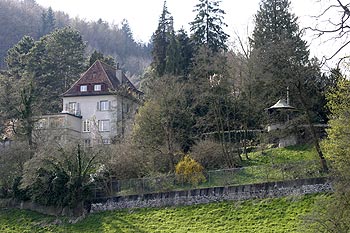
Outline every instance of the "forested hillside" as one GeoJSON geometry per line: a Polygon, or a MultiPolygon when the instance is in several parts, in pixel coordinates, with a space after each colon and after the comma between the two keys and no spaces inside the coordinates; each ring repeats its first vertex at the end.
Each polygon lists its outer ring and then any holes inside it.
{"type": "Polygon", "coordinates": [[[87,52],[91,53],[96,50],[106,55],[112,56],[116,61],[120,63],[121,67],[130,73],[130,76],[142,74],[144,68],[149,65],[151,61],[150,52],[151,48],[149,44],[147,45],[136,42],[133,37],[132,31],[126,19],[118,25],[112,25],[106,22],[101,19],[96,22],[89,22],[76,18],[72,18],[63,12],[53,12],[50,8],[46,9],[37,4],[34,0],[26,0],[22,1],[12,0],[0,0],[0,55],[0,68],[5,68],[5,58],[8,50],[16,44],[23,36],[27,35],[32,37],[38,39],[56,28],[62,28],[66,26],[70,26],[79,31],[83,38],[87,43],[87,52]]]}

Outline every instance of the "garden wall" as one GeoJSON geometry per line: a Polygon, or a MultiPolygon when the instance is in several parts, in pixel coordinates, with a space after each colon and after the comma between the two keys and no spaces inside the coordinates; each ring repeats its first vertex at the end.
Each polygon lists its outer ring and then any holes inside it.
{"type": "Polygon", "coordinates": [[[311,178],[307,179],[303,179],[275,182],[269,182],[257,184],[253,184],[234,186],[218,187],[206,188],[182,191],[173,191],[156,193],[122,196],[109,198],[95,199],[91,207],[91,212],[95,212],[109,210],[129,208],[158,207],[199,204],[229,200],[244,200],[258,198],[265,198],[280,197],[294,195],[300,195],[323,192],[328,192],[332,191],[332,187],[327,178],[311,178]]]}

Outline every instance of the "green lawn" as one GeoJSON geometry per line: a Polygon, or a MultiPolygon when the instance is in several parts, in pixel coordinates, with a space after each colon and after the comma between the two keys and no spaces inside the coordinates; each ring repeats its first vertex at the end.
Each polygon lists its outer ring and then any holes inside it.
{"type": "Polygon", "coordinates": [[[320,198],[326,198],[326,195],[308,195],[304,196],[233,202],[224,202],[191,206],[162,208],[136,209],[120,211],[110,211],[92,214],[82,221],[76,224],[51,225],[55,218],[28,211],[14,210],[0,210],[0,232],[4,233],[15,232],[82,232],[86,233],[91,232],[159,232],[257,232],[261,233],[268,232],[304,232],[298,227],[302,225],[302,216],[307,212],[311,211],[313,203],[320,198]]]}
{"type": "Polygon", "coordinates": [[[243,163],[244,166],[254,166],[258,165],[282,163],[297,162],[307,160],[315,160],[319,159],[316,151],[313,145],[309,145],[305,144],[306,145],[301,145],[291,146],[284,148],[273,148],[262,150],[255,152],[248,153],[250,160],[246,160],[244,156],[242,156],[244,160],[243,163]]]}

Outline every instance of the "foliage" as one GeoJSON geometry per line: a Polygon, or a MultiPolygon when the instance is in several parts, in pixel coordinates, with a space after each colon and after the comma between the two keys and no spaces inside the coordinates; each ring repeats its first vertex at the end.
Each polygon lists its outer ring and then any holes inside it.
{"type": "Polygon", "coordinates": [[[316,200],[329,198],[324,195],[308,195],[299,197],[288,197],[272,199],[226,202],[215,203],[180,207],[174,208],[157,208],[111,211],[92,214],[76,224],[67,224],[64,218],[62,225],[55,225],[53,221],[57,218],[42,215],[34,212],[22,210],[0,210],[0,231],[5,233],[14,232],[92,232],[205,232],[259,232],[263,233],[272,232],[301,232],[300,225],[303,221],[302,216],[314,209],[313,204],[316,200]]]}
{"type": "Polygon", "coordinates": [[[221,145],[213,140],[205,139],[207,140],[201,140],[196,143],[191,149],[191,154],[192,158],[199,162],[202,166],[203,165],[206,170],[212,170],[216,169],[225,168],[226,164],[223,158],[221,145]]]}
{"type": "Polygon", "coordinates": [[[220,9],[219,5],[221,1],[215,0],[199,0],[199,3],[195,7],[194,12],[198,12],[193,22],[191,22],[191,29],[190,29],[193,34],[193,41],[197,47],[205,46],[214,52],[218,52],[222,50],[227,50],[227,46],[226,43],[229,36],[224,32],[222,27],[227,26],[223,21],[224,10],[220,9]]]}
{"type": "Polygon", "coordinates": [[[101,155],[101,160],[103,164],[93,175],[95,186],[100,187],[108,194],[106,195],[112,195],[113,190],[111,190],[111,182],[117,180],[130,179],[143,176],[148,172],[153,171],[149,167],[149,162],[146,157],[139,155],[143,153],[141,152],[131,140],[126,139],[118,143],[113,144],[103,149],[103,153],[101,155]]]}
{"type": "Polygon", "coordinates": [[[238,154],[234,155],[232,149],[230,149],[232,141],[225,138],[225,131],[230,131],[237,127],[235,117],[236,119],[237,108],[232,93],[233,88],[228,71],[228,65],[224,54],[214,53],[209,49],[204,47],[201,47],[194,58],[194,62],[190,77],[188,81],[193,88],[188,90],[188,97],[191,102],[191,110],[196,124],[194,126],[197,138],[201,138],[206,134],[215,134],[221,146],[222,154],[227,167],[233,167],[238,165],[239,161],[238,154]]]}
{"type": "Polygon", "coordinates": [[[96,148],[95,150],[83,148],[79,145],[67,145],[63,148],[59,146],[55,148],[55,147],[44,148],[36,153],[34,157],[25,163],[21,188],[24,189],[28,188],[30,193],[31,199],[36,202],[45,205],[51,205],[61,207],[82,207],[83,202],[90,197],[90,186],[91,182],[90,175],[93,174],[99,164],[96,162],[100,152],[96,148]]]}
{"type": "Polygon", "coordinates": [[[315,122],[326,121],[318,116],[325,116],[323,112],[325,107],[319,105],[324,99],[325,90],[319,86],[325,76],[321,76],[320,71],[319,63],[316,58],[309,60],[309,51],[305,41],[301,39],[302,34],[297,23],[297,17],[289,11],[290,0],[263,0],[255,17],[256,25],[253,32],[252,42],[252,51],[250,59],[251,67],[254,67],[253,76],[254,84],[250,87],[255,99],[256,108],[253,110],[262,112],[264,108],[272,105],[279,99],[285,99],[287,87],[290,91],[290,99],[292,104],[301,110],[300,119],[304,119],[305,123],[310,131],[317,151],[324,170],[327,172],[328,168],[321,149],[319,145],[319,136],[314,126],[315,122]],[[260,102],[263,98],[266,102],[260,102]]]}
{"type": "Polygon", "coordinates": [[[62,28],[69,26],[79,31],[87,43],[88,47],[87,53],[91,53],[95,50],[102,52],[102,53],[117,59],[121,66],[133,75],[140,75],[146,67],[150,64],[151,54],[151,45],[143,42],[138,42],[130,35],[131,29],[127,30],[127,22],[123,21],[120,25],[109,24],[101,20],[97,21],[88,21],[76,17],[72,18],[64,12],[53,11],[49,8],[45,9],[33,0],[23,1],[2,0],[0,3],[0,24],[3,25],[0,29],[0,39],[1,43],[0,50],[0,68],[5,68],[4,59],[8,49],[12,47],[23,37],[27,35],[37,40],[41,37],[53,31],[53,29],[62,28]]]}
{"type": "Polygon", "coordinates": [[[28,57],[30,50],[34,47],[35,43],[34,39],[33,38],[28,36],[24,36],[18,43],[8,50],[6,59],[6,63],[9,71],[11,75],[17,79],[20,79],[23,75],[23,74],[28,68],[28,57]]]}
{"type": "MultiPolygon", "coordinates": [[[[174,43],[174,37],[173,18],[167,8],[166,1],[164,1],[163,9],[159,20],[158,27],[152,37],[153,45],[152,53],[153,61],[151,65],[155,70],[155,74],[162,77],[165,73],[167,61],[168,45],[169,47],[170,43],[174,43]]],[[[172,44],[173,47],[176,44],[172,44]]],[[[169,53],[168,56],[169,59],[169,53]]]]}
{"type": "Polygon", "coordinates": [[[320,230],[320,232],[348,232],[350,229],[349,221],[350,222],[349,214],[350,208],[350,190],[349,186],[350,182],[350,148],[349,144],[350,122],[349,116],[350,112],[350,82],[344,78],[340,78],[336,87],[328,93],[327,98],[328,102],[327,105],[331,112],[329,124],[330,127],[327,130],[328,135],[327,139],[323,141],[323,145],[326,157],[331,163],[331,173],[334,190],[334,196],[335,200],[330,201],[323,204],[327,211],[322,211],[315,213],[320,217],[314,218],[314,223],[320,230]]]}
{"type": "Polygon", "coordinates": [[[340,198],[337,194],[324,198],[320,198],[315,200],[313,211],[304,216],[304,227],[303,232],[324,233],[335,232],[344,233],[350,231],[350,227],[349,218],[350,212],[349,205],[343,205],[350,202],[349,195],[345,194],[340,198]]]}
{"type": "Polygon", "coordinates": [[[21,2],[17,1],[3,0],[5,1],[0,1],[0,16],[1,14],[0,22],[2,26],[0,30],[0,39],[1,43],[0,50],[0,68],[5,68],[5,58],[8,50],[16,44],[20,39],[26,35],[33,38],[39,38],[39,30],[41,21],[40,17],[42,9],[36,2],[30,1],[21,2]]]}
{"type": "Polygon", "coordinates": [[[4,129],[9,134],[13,136],[14,134],[17,139],[26,141],[30,148],[33,149],[34,145],[33,135],[32,134],[35,120],[34,117],[39,111],[37,102],[38,94],[36,91],[34,82],[32,76],[27,76],[23,77],[19,80],[13,77],[3,76],[2,78],[0,75],[0,112],[1,114],[0,119],[5,125],[4,129]]]}
{"type": "Polygon", "coordinates": [[[55,31],[50,34],[43,37],[38,41],[36,43],[29,56],[28,71],[33,74],[38,87],[42,95],[45,95],[45,100],[42,100],[42,107],[49,112],[59,112],[61,108],[61,102],[59,96],[63,93],[78,79],[80,74],[84,71],[84,55],[86,46],[79,32],[71,28],[67,27],[55,31]]]}
{"type": "Polygon", "coordinates": [[[54,30],[56,26],[55,25],[55,16],[53,11],[51,7],[50,7],[46,10],[48,11],[43,11],[42,16],[41,14],[41,19],[42,23],[41,28],[40,35],[43,36],[47,34],[48,34],[54,30]]]}
{"type": "Polygon", "coordinates": [[[203,170],[204,170],[203,166],[193,159],[188,154],[183,157],[183,159],[176,165],[175,170],[175,174],[179,175],[179,179],[183,182],[190,183],[188,184],[196,185],[200,183],[205,182],[206,180],[203,174],[203,170]]]}
{"type": "Polygon", "coordinates": [[[185,97],[185,85],[172,76],[164,76],[159,80],[150,83],[150,88],[152,91],[144,105],[140,108],[135,120],[135,125],[133,135],[134,140],[143,148],[145,154],[154,158],[154,162],[161,163],[154,167],[162,170],[163,172],[174,171],[174,166],[178,159],[175,157],[180,150],[186,150],[193,142],[192,136],[190,132],[192,124],[190,110],[186,105],[187,105],[185,97]]]}
{"type": "MultiPolygon", "coordinates": [[[[9,148],[0,150],[0,187],[2,188],[4,196],[13,196],[13,186],[15,180],[21,181],[17,179],[23,175],[23,167],[25,162],[30,159],[31,155],[31,151],[26,143],[22,143],[19,141],[13,145],[9,148]]],[[[15,185],[18,186],[20,185],[15,185]]]]}
{"type": "Polygon", "coordinates": [[[100,60],[100,61],[113,67],[116,67],[116,63],[114,59],[110,56],[104,56],[102,53],[95,50],[94,51],[90,56],[88,60],[88,64],[87,66],[88,68],[93,65],[93,64],[96,60],[100,60]]]}

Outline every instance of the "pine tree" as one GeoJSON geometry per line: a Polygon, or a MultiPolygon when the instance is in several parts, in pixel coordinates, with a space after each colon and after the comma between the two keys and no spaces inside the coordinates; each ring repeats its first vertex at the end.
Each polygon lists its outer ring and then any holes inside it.
{"type": "Polygon", "coordinates": [[[51,7],[49,7],[47,11],[42,13],[41,18],[42,23],[41,28],[40,35],[43,36],[51,32],[55,29],[55,16],[53,11],[51,7]]]}
{"type": "Polygon", "coordinates": [[[214,0],[199,0],[199,3],[195,7],[194,12],[198,12],[193,22],[190,23],[191,27],[190,29],[193,34],[193,38],[195,45],[200,46],[206,46],[212,50],[212,51],[217,52],[222,50],[226,51],[227,47],[226,43],[229,36],[223,31],[223,27],[228,26],[224,22],[224,17],[225,11],[219,8],[220,2],[222,1],[214,0]]]}
{"type": "Polygon", "coordinates": [[[42,104],[47,106],[43,107],[47,112],[59,112],[61,108],[61,102],[59,96],[67,90],[79,77],[85,67],[85,59],[84,55],[86,46],[79,32],[68,27],[55,31],[43,37],[38,41],[35,44],[29,55],[29,71],[35,78],[37,85],[45,99],[42,104]]]}
{"type": "Polygon", "coordinates": [[[290,13],[290,4],[289,0],[261,0],[260,7],[255,17],[255,26],[252,39],[252,53],[250,59],[251,67],[254,67],[253,74],[253,83],[250,92],[254,97],[255,111],[262,112],[264,108],[268,107],[275,103],[278,99],[286,99],[286,91],[289,87],[293,105],[302,110],[308,126],[323,168],[326,172],[328,168],[319,144],[319,138],[313,125],[315,121],[316,112],[312,111],[314,109],[313,105],[318,102],[323,95],[317,91],[318,82],[321,78],[318,64],[309,60],[309,52],[306,43],[301,37],[302,34],[297,23],[297,18],[294,14],[290,13]]]}
{"type": "Polygon", "coordinates": [[[178,63],[179,69],[178,67],[179,73],[177,74],[182,76],[187,77],[190,72],[192,65],[192,61],[194,49],[192,45],[191,41],[184,29],[181,29],[177,32],[176,37],[177,42],[178,40],[179,59],[178,63]]]}
{"type": "Polygon", "coordinates": [[[27,63],[28,63],[27,58],[29,52],[32,47],[34,47],[34,40],[33,38],[28,36],[24,36],[15,46],[8,50],[7,56],[5,60],[7,64],[7,67],[12,76],[18,79],[21,78],[22,74],[26,69],[27,63]]]}
{"type": "Polygon", "coordinates": [[[116,63],[114,59],[110,56],[104,56],[104,54],[95,50],[94,51],[90,56],[88,60],[88,67],[90,67],[95,61],[99,60],[111,66],[116,67],[116,63]]]}
{"type": "Polygon", "coordinates": [[[152,66],[158,76],[160,76],[164,75],[166,69],[167,49],[172,39],[171,37],[174,36],[173,19],[167,8],[166,1],[164,1],[163,10],[159,20],[158,27],[152,37],[153,47],[152,53],[153,59],[152,66]]]}
{"type": "Polygon", "coordinates": [[[307,48],[306,43],[301,37],[301,33],[298,26],[296,17],[291,13],[289,8],[290,4],[288,0],[261,0],[260,7],[255,17],[255,26],[252,38],[252,55],[251,60],[258,69],[254,69],[258,84],[266,87],[263,98],[268,100],[271,104],[280,98],[285,95],[286,89],[289,84],[290,80],[294,79],[297,75],[294,67],[307,65],[309,61],[309,52],[307,48]]]}

